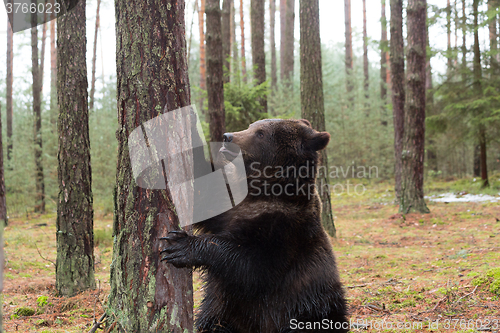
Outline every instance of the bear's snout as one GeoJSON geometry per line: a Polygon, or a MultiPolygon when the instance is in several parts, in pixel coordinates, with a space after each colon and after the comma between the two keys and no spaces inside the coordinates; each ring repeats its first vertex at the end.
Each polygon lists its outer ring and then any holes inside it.
{"type": "Polygon", "coordinates": [[[223,142],[228,142],[228,143],[232,142],[233,138],[233,134],[231,133],[224,133],[223,136],[223,142]]]}

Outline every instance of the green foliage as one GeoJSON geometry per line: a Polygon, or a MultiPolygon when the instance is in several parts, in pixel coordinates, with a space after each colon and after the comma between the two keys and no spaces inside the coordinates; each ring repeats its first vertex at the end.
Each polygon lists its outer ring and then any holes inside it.
{"type": "Polygon", "coordinates": [[[32,308],[28,307],[18,307],[14,312],[15,315],[20,316],[30,316],[34,315],[36,311],[32,308]]]}
{"type": "Polygon", "coordinates": [[[48,304],[48,297],[46,296],[39,296],[37,299],[37,303],[38,307],[42,307],[48,304]]]}
{"type": "Polygon", "coordinates": [[[229,82],[224,85],[224,101],[226,116],[226,131],[229,132],[240,131],[246,129],[252,123],[258,120],[266,118],[267,114],[262,112],[262,107],[259,101],[263,97],[267,95],[268,85],[267,81],[259,85],[254,86],[253,84],[237,84],[229,82]]]}

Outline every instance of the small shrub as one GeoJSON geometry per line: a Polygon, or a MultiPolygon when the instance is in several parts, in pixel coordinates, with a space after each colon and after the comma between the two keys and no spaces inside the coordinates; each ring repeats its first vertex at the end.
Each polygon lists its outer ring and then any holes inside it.
{"type": "Polygon", "coordinates": [[[32,308],[28,307],[20,307],[15,310],[14,314],[18,316],[30,316],[34,315],[36,311],[32,308]]]}
{"type": "Polygon", "coordinates": [[[37,303],[38,307],[42,307],[48,304],[48,297],[46,296],[41,296],[37,298],[37,303]]]}

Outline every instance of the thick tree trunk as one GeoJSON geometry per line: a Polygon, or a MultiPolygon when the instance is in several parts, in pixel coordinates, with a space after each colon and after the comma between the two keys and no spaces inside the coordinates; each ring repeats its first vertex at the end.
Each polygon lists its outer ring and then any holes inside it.
{"type": "Polygon", "coordinates": [[[276,4],[276,0],[269,0],[270,6],[270,37],[271,59],[271,93],[276,89],[277,83],[277,70],[276,55],[275,32],[275,20],[276,4]]]}
{"type": "Polygon", "coordinates": [[[395,172],[395,184],[396,202],[399,202],[401,195],[402,143],[404,131],[405,99],[405,85],[404,78],[405,74],[404,59],[404,44],[402,32],[403,25],[402,14],[402,0],[391,0],[390,4],[391,10],[390,31],[391,35],[390,48],[390,64],[391,70],[392,92],[394,131],[395,165],[394,174],[395,172]]]}
{"type": "Polygon", "coordinates": [[[284,43],[283,45],[284,49],[280,51],[283,53],[283,62],[281,66],[282,70],[282,80],[289,88],[293,87],[294,56],[294,32],[295,10],[295,0],[286,0],[285,22],[284,31],[284,35],[282,34],[282,39],[284,37],[284,43]]]}
{"type": "MultiPolygon", "coordinates": [[[[473,0],[473,12],[474,20],[473,24],[474,32],[474,55],[473,70],[474,78],[473,87],[476,98],[481,98],[483,95],[483,91],[481,82],[482,78],[481,56],[480,52],[479,39],[478,8],[479,0],[473,0]]],[[[484,124],[479,124],[477,131],[478,131],[478,135],[479,151],[480,155],[479,160],[481,178],[483,183],[482,186],[485,187],[489,186],[487,167],[487,153],[486,132],[484,124]]],[[[483,118],[483,110],[480,105],[478,110],[477,108],[474,116],[478,118],[483,118]]]]}
{"type": "MultiPolygon", "coordinates": [[[[252,59],[254,70],[254,74],[255,84],[260,84],[266,81],[265,59],[264,40],[264,19],[265,11],[264,0],[251,0],[251,35],[252,55],[252,59]]],[[[261,112],[267,113],[267,97],[262,97],[260,101],[262,108],[261,112]]]]}
{"type": "MultiPolygon", "coordinates": [[[[7,160],[10,160],[12,152],[13,146],[12,136],[13,134],[13,128],[12,124],[13,120],[13,101],[12,97],[13,89],[13,31],[10,24],[10,18],[7,22],[7,60],[6,93],[6,103],[7,139],[7,160]]],[[[9,1],[12,3],[12,0],[9,1]]]]}
{"type": "MultiPolygon", "coordinates": [[[[52,125],[56,125],[56,120],[58,116],[57,93],[56,87],[57,85],[57,63],[56,40],[56,19],[55,13],[51,13],[50,30],[50,43],[51,65],[51,84],[50,107],[50,113],[49,118],[52,125]]],[[[55,4],[55,0],[51,1],[55,4]]]]}
{"type": "Polygon", "coordinates": [[[165,244],[158,238],[179,227],[179,221],[174,209],[170,192],[166,190],[151,190],[138,187],[133,177],[128,146],[128,137],[135,128],[165,112],[190,105],[189,84],[186,51],[184,15],[185,2],[181,0],[168,0],[154,3],[137,0],[122,1],[115,0],[117,52],[117,99],[119,128],[117,132],[118,150],[117,176],[114,199],[114,245],[110,279],[111,289],[109,298],[108,325],[115,325],[115,332],[193,332],[193,306],[192,273],[186,269],[178,269],[160,262],[159,249],[165,244]]]}
{"type": "Polygon", "coordinates": [[[366,0],[363,0],[363,60],[364,78],[364,82],[365,104],[365,110],[367,117],[369,114],[369,102],[368,104],[369,96],[369,73],[368,50],[368,41],[367,32],[366,9],[366,0]]]}
{"type": "Polygon", "coordinates": [[[430,213],[424,199],[423,184],[424,176],[425,134],[425,107],[426,99],[425,95],[426,57],[426,0],[409,0],[407,9],[408,29],[408,40],[406,86],[406,99],[404,123],[401,187],[401,193],[399,211],[404,214],[414,211],[421,213],[430,213]]]}
{"type": "MultiPolygon", "coordinates": [[[[0,106],[0,246],[2,246],[0,250],[3,254],[3,231],[5,225],[7,225],[7,213],[6,198],[5,179],[4,174],[3,151],[3,143],[2,124],[2,120],[1,103],[0,106]]],[[[3,290],[2,278],[0,276],[0,291],[3,290]]],[[[2,255],[0,264],[0,268],[4,269],[3,268],[3,255],[2,255]]],[[[1,321],[0,322],[0,332],[2,332],[1,321]]]]}
{"type": "Polygon", "coordinates": [[[225,132],[225,111],[224,107],[223,76],[223,44],[221,29],[221,13],[219,0],[207,0],[206,9],[207,35],[206,33],[207,53],[207,85],[208,107],[210,134],[210,140],[213,142],[222,142],[222,137],[225,132]]]}
{"type": "MultiPolygon", "coordinates": [[[[221,18],[222,49],[223,68],[224,72],[223,80],[225,84],[230,81],[230,77],[231,65],[230,61],[231,51],[231,19],[230,12],[231,4],[232,0],[223,0],[221,18]]],[[[207,35],[208,33],[208,16],[207,18],[207,35]]]]}
{"type": "Polygon", "coordinates": [[[345,59],[346,81],[346,87],[350,102],[353,103],[353,97],[351,93],[353,89],[352,75],[353,65],[353,60],[352,37],[351,14],[351,0],[344,0],[345,14],[345,59]]]}
{"type": "Polygon", "coordinates": [[[89,136],[86,49],[86,6],[85,1],[80,1],[75,8],[57,19],[58,31],[58,84],[58,102],[60,109],[58,124],[59,145],[58,156],[58,162],[59,196],[57,204],[57,235],[56,288],[60,295],[72,296],[81,291],[95,288],[94,270],[93,211],[93,203],[91,173],[89,136]]]}
{"type": "MultiPolygon", "coordinates": [[[[301,70],[300,75],[301,89],[301,111],[302,117],[309,120],[314,128],[319,131],[325,131],[325,117],[322,72],[321,45],[320,39],[319,16],[319,4],[318,0],[309,0],[311,1],[300,0],[300,60],[301,70]]],[[[328,175],[323,173],[318,176],[317,183],[322,202],[322,223],[326,231],[334,238],[336,232],[332,214],[329,188],[328,175]]],[[[328,162],[326,149],[321,151],[321,163],[328,171],[328,162]]]]}
{"type": "Polygon", "coordinates": [[[97,40],[100,22],[99,13],[101,0],[97,0],[96,20],[95,20],[94,43],[93,48],[92,67],[91,74],[92,72],[91,85],[89,104],[89,110],[93,110],[94,108],[95,85],[96,77],[95,79],[96,65],[96,58],[97,44],[97,40]]]}
{"type": "Polygon", "coordinates": [[[245,43],[244,22],[244,13],[243,0],[240,0],[240,21],[241,41],[241,68],[242,72],[243,82],[247,83],[246,68],[246,62],[245,47],[245,43]]]}
{"type": "Polygon", "coordinates": [[[33,133],[34,137],[35,169],[35,212],[41,213],[45,213],[45,198],[44,183],[42,149],[41,118],[41,91],[40,86],[41,82],[39,70],[38,49],[38,42],[36,22],[37,22],[36,14],[32,14],[31,17],[32,22],[31,35],[32,61],[32,78],[33,82],[32,86],[33,96],[33,107],[34,129],[33,133]]]}
{"type": "Polygon", "coordinates": [[[380,89],[380,94],[383,105],[382,109],[384,114],[386,113],[387,91],[387,80],[388,68],[389,64],[387,62],[387,51],[389,44],[387,38],[387,30],[386,7],[386,0],[382,0],[381,8],[381,36],[380,49],[381,55],[380,66],[381,70],[380,75],[381,80],[380,89]]]}

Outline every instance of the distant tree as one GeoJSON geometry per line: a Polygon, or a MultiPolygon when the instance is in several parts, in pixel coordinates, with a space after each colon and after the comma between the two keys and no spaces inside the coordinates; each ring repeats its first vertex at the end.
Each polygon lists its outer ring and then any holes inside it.
{"type": "Polygon", "coordinates": [[[424,200],[423,183],[424,177],[425,111],[426,102],[425,91],[426,61],[426,11],[427,7],[426,0],[409,0],[407,10],[407,17],[408,23],[407,38],[408,44],[407,49],[406,100],[404,120],[403,148],[401,157],[402,161],[401,190],[399,211],[404,214],[414,211],[421,213],[430,213],[424,200]]]}
{"type": "MultiPolygon", "coordinates": [[[[1,103],[0,105],[0,246],[2,246],[2,250],[0,252],[3,252],[3,229],[5,225],[7,225],[8,220],[7,217],[6,194],[5,183],[4,171],[3,152],[3,141],[2,126],[1,103]]],[[[2,278],[0,278],[0,292],[3,286],[2,283],[2,278]]],[[[4,269],[3,268],[3,259],[0,263],[0,268],[4,269]]],[[[1,324],[0,320],[0,331],[2,331],[1,324]]]]}
{"type": "Polygon", "coordinates": [[[240,21],[241,41],[241,67],[243,80],[246,84],[247,81],[246,70],[246,62],[245,47],[245,43],[244,22],[244,13],[243,0],[240,0],[240,21]]]}
{"type": "Polygon", "coordinates": [[[133,175],[128,146],[128,137],[135,128],[165,112],[191,105],[186,51],[184,15],[185,2],[181,0],[169,0],[146,3],[142,0],[115,1],[117,16],[116,26],[117,48],[116,60],[117,68],[117,100],[119,127],[117,132],[118,154],[116,185],[114,192],[114,244],[110,278],[111,288],[107,308],[107,325],[115,327],[113,332],[149,332],[153,331],[193,333],[193,295],[191,271],[160,263],[160,248],[166,244],[159,237],[166,236],[169,231],[178,230],[179,221],[168,190],[151,190],[138,187],[133,175]]]}
{"type": "Polygon", "coordinates": [[[37,23],[37,14],[31,14],[31,22],[32,26],[31,31],[32,70],[32,81],[34,130],[33,134],[35,162],[35,212],[41,213],[45,213],[45,192],[43,168],[43,160],[41,123],[41,82],[42,82],[39,69],[38,48],[37,23]]]}
{"type": "MultiPolygon", "coordinates": [[[[281,31],[281,38],[283,38],[282,47],[284,48],[280,50],[282,55],[281,72],[281,79],[284,83],[290,87],[292,87],[291,83],[293,82],[294,56],[294,32],[295,10],[295,0],[286,0],[285,9],[285,14],[284,31],[285,32],[281,31]]],[[[281,10],[280,13],[284,13],[281,10]]]]}
{"type": "Polygon", "coordinates": [[[271,59],[271,92],[275,91],[277,84],[277,69],[276,56],[275,33],[275,20],[276,4],[276,0],[269,0],[270,6],[270,37],[271,59]]]}
{"type": "Polygon", "coordinates": [[[466,82],[467,80],[466,72],[467,68],[467,62],[466,58],[467,52],[466,38],[467,32],[467,25],[466,4],[466,0],[462,0],[462,27],[461,25],[462,31],[462,62],[461,66],[462,78],[463,87],[464,89],[467,84],[466,82]]]}
{"type": "Polygon", "coordinates": [[[453,62],[453,58],[451,42],[451,5],[450,0],[447,0],[446,15],[446,19],[447,41],[447,48],[446,52],[447,64],[447,71],[448,79],[450,79],[451,71],[452,73],[453,62]]]}
{"type": "Polygon", "coordinates": [[[286,48],[285,44],[286,40],[286,18],[287,0],[280,0],[279,8],[280,14],[280,79],[283,83],[285,72],[285,67],[284,69],[285,60],[284,60],[286,52],[286,48]]]}
{"type": "Polygon", "coordinates": [[[93,203],[90,155],[88,108],[86,49],[86,39],[85,35],[86,27],[86,1],[79,1],[75,8],[57,19],[58,39],[57,57],[58,93],[58,102],[60,109],[58,124],[59,145],[58,154],[58,169],[59,195],[57,203],[57,218],[56,222],[57,234],[56,288],[60,295],[72,296],[82,291],[95,288],[94,266],[93,203]]]}
{"type": "Polygon", "coordinates": [[[210,134],[210,141],[215,142],[221,142],[223,134],[225,133],[225,119],[223,81],[223,42],[221,30],[221,13],[219,0],[207,0],[206,6],[207,50],[207,85],[208,107],[210,134]]]}
{"type": "Polygon", "coordinates": [[[236,79],[238,84],[239,84],[240,75],[239,72],[240,65],[239,64],[239,56],[238,51],[239,53],[238,45],[236,39],[236,17],[235,0],[231,0],[231,41],[232,63],[232,77],[236,79]]]}
{"type": "Polygon", "coordinates": [[[498,38],[497,29],[497,17],[496,13],[499,4],[498,0],[488,0],[488,12],[492,17],[488,19],[489,34],[490,56],[489,58],[490,62],[491,71],[493,75],[498,75],[498,63],[497,59],[498,53],[498,45],[497,36],[498,38]]]}
{"type": "Polygon", "coordinates": [[[350,101],[352,104],[353,98],[351,93],[354,87],[353,86],[352,74],[353,68],[353,59],[352,36],[351,13],[351,0],[344,0],[345,14],[345,59],[346,81],[346,86],[350,101]]]}
{"type": "MultiPolygon", "coordinates": [[[[9,20],[7,20],[7,62],[6,93],[6,105],[7,137],[7,160],[10,161],[13,147],[13,139],[12,141],[13,129],[12,125],[13,117],[13,101],[12,97],[13,89],[13,31],[10,22],[13,22],[12,13],[9,13],[9,20]]],[[[11,3],[14,0],[7,0],[11,3]]]]}
{"type": "MultiPolygon", "coordinates": [[[[426,95],[426,116],[430,115],[434,115],[434,96],[432,74],[432,70],[431,61],[432,51],[430,46],[429,31],[429,23],[426,26],[426,79],[425,83],[426,95]]],[[[438,163],[436,150],[435,143],[436,143],[430,132],[426,131],[429,137],[427,141],[428,142],[426,152],[427,150],[427,157],[428,165],[429,169],[438,172],[438,163]]]]}
{"type": "Polygon", "coordinates": [[[387,49],[389,48],[389,44],[387,38],[387,27],[386,10],[385,12],[386,6],[386,0],[382,0],[381,3],[381,35],[380,50],[381,54],[380,63],[380,76],[381,80],[380,87],[380,93],[381,99],[383,103],[383,110],[385,113],[385,107],[387,100],[387,72],[388,74],[387,68],[389,65],[387,62],[387,49]]]}
{"type": "MultiPolygon", "coordinates": [[[[47,24],[43,23],[42,26],[42,36],[41,47],[40,58],[39,75],[40,81],[41,79],[40,86],[40,90],[42,93],[43,89],[44,68],[46,43],[46,38],[47,24]]],[[[44,21],[45,23],[47,13],[45,11],[44,16],[44,21]]]]}
{"type": "MultiPolygon", "coordinates": [[[[310,121],[313,128],[319,131],[325,131],[325,115],[323,89],[321,45],[320,37],[319,16],[319,4],[318,0],[300,0],[300,59],[301,71],[300,75],[301,89],[301,111],[302,117],[310,121]]],[[[333,219],[328,182],[328,174],[322,174],[318,176],[317,183],[322,202],[322,223],[326,231],[334,238],[336,234],[336,231],[333,219]]],[[[321,151],[321,164],[328,170],[328,161],[326,149],[321,151]]]]}
{"type": "MultiPolygon", "coordinates": [[[[56,40],[56,14],[54,11],[51,15],[50,28],[50,43],[51,65],[51,81],[50,110],[50,114],[49,116],[51,125],[55,125],[58,113],[57,98],[57,93],[56,89],[57,83],[57,63],[56,40]]],[[[52,0],[52,4],[54,4],[56,0],[52,0]]]]}
{"type": "MultiPolygon", "coordinates": [[[[474,95],[478,98],[483,97],[482,78],[481,56],[479,42],[479,37],[478,10],[479,0],[473,0],[473,15],[474,19],[473,23],[474,39],[474,50],[473,73],[474,78],[473,81],[473,85],[474,95]]],[[[478,124],[477,138],[478,136],[480,161],[479,160],[481,178],[483,183],[482,186],[485,187],[489,186],[487,167],[487,153],[486,130],[483,120],[483,111],[482,106],[475,106],[474,115],[478,124]]]]}
{"type": "MultiPolygon", "coordinates": [[[[222,49],[223,68],[224,72],[223,80],[225,84],[230,81],[231,64],[230,60],[231,52],[231,10],[231,6],[232,0],[223,0],[222,5],[221,19],[222,49]]],[[[208,24],[208,16],[207,18],[207,26],[208,24]]],[[[208,26],[207,28],[207,34],[208,32],[208,26]]]]}
{"type": "Polygon", "coordinates": [[[368,42],[367,31],[366,8],[366,0],[363,0],[363,60],[364,78],[364,82],[365,104],[365,109],[368,116],[369,110],[369,102],[368,104],[369,96],[369,73],[368,50],[368,42]]]}
{"type": "Polygon", "coordinates": [[[392,92],[393,115],[394,127],[394,140],[395,162],[394,172],[395,176],[395,182],[396,202],[399,202],[401,195],[401,181],[403,133],[404,133],[405,96],[404,79],[405,74],[404,59],[404,44],[402,32],[403,30],[402,7],[402,0],[390,0],[391,13],[390,26],[391,37],[390,46],[390,64],[391,70],[392,92]]]}
{"type": "MultiPolygon", "coordinates": [[[[264,32],[265,28],[264,21],[265,11],[264,0],[251,0],[251,37],[252,55],[252,59],[254,70],[254,78],[256,84],[260,84],[266,81],[265,59],[264,40],[264,32]]],[[[267,113],[267,98],[265,97],[261,99],[262,111],[267,113]]]]}
{"type": "MultiPolygon", "coordinates": [[[[200,5],[198,9],[199,30],[200,38],[200,89],[206,90],[206,63],[205,56],[206,58],[205,45],[205,17],[204,19],[205,11],[205,6],[206,0],[200,0],[200,5]]],[[[203,97],[200,100],[200,108],[203,113],[203,97]]]]}
{"type": "Polygon", "coordinates": [[[97,44],[97,40],[100,22],[99,13],[101,0],[97,0],[96,18],[95,22],[94,41],[93,48],[92,67],[91,71],[92,75],[91,82],[90,99],[89,102],[89,109],[92,110],[94,109],[95,83],[96,79],[95,75],[96,69],[96,58],[97,44]]]}

